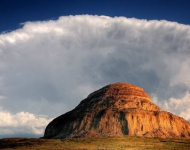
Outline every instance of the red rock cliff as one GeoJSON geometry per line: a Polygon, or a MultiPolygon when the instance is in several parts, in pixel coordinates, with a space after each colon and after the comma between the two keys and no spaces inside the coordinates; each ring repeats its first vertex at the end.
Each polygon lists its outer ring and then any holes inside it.
{"type": "Polygon", "coordinates": [[[47,126],[45,131],[44,138],[58,138],[79,137],[102,136],[126,135],[133,136],[158,137],[167,138],[190,138],[190,123],[182,118],[165,111],[162,111],[159,107],[152,103],[150,98],[148,94],[144,92],[142,88],[130,84],[124,83],[115,83],[104,87],[92,93],[78,105],[75,109],[60,116],[55,119],[47,126]]]}

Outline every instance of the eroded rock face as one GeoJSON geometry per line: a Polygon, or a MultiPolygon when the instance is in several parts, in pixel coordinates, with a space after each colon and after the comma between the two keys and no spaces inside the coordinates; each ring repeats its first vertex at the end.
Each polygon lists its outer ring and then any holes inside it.
{"type": "Polygon", "coordinates": [[[106,135],[107,136],[123,135],[136,136],[154,137],[171,138],[190,138],[190,123],[182,118],[165,111],[162,111],[159,107],[152,103],[150,98],[148,94],[144,92],[142,88],[130,84],[124,83],[116,83],[103,87],[103,88],[92,93],[78,105],[75,109],[60,116],[55,119],[47,126],[45,131],[44,138],[60,138],[79,137],[102,136],[106,135]]]}

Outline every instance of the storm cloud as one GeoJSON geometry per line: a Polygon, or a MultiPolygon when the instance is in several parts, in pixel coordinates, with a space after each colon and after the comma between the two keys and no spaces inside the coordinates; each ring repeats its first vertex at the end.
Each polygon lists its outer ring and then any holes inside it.
{"type": "MultiPolygon", "coordinates": [[[[100,16],[80,15],[78,16],[64,16],[56,20],[29,22],[22,24],[22,28],[16,30],[8,33],[4,33],[0,35],[0,99],[1,113],[8,112],[13,118],[20,113],[30,114],[34,117],[43,115],[44,123],[44,128],[51,119],[72,109],[83,99],[92,92],[108,84],[116,82],[127,82],[142,87],[162,109],[168,110],[175,114],[180,115],[186,119],[190,119],[189,105],[183,105],[189,101],[190,81],[189,75],[190,71],[190,26],[163,20],[141,20],[133,18],[100,16]]],[[[2,121],[0,124],[0,131],[4,129],[2,121]]],[[[30,127],[30,124],[25,123],[21,126],[30,127]]],[[[37,134],[33,131],[26,134],[37,134]]],[[[9,124],[9,128],[14,127],[9,124]]]]}

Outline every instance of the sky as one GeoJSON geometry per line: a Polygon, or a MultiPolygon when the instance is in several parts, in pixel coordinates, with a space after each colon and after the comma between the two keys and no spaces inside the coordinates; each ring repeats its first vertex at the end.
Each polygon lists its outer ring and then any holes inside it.
{"type": "Polygon", "coordinates": [[[47,124],[54,118],[76,107],[80,101],[87,97],[90,93],[106,85],[117,82],[126,82],[142,87],[151,97],[153,102],[159,106],[164,110],[169,111],[190,121],[190,80],[189,76],[190,70],[190,16],[189,1],[181,0],[145,0],[121,1],[123,0],[111,1],[98,1],[83,0],[79,1],[43,0],[2,0],[0,6],[0,113],[0,138],[7,137],[42,137],[47,124]]]}

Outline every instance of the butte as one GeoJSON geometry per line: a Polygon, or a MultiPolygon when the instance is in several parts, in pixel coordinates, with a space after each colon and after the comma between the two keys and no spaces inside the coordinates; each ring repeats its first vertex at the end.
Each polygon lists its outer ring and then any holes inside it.
{"type": "Polygon", "coordinates": [[[85,137],[112,136],[119,136],[123,135],[134,136],[153,137],[170,138],[186,138],[190,139],[190,123],[185,120],[184,119],[173,114],[162,110],[152,102],[150,96],[146,93],[139,87],[131,84],[125,83],[114,83],[106,86],[90,94],[86,99],[82,100],[78,106],[74,109],[56,118],[48,124],[45,130],[44,138],[48,139],[51,138],[57,138],[64,139],[62,138],[85,137]]]}

